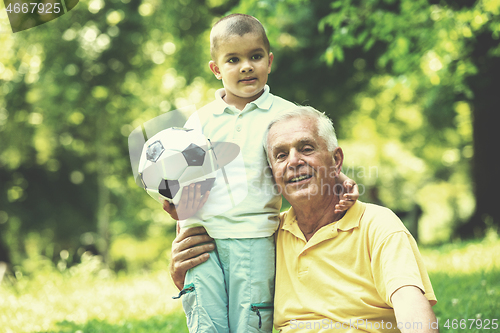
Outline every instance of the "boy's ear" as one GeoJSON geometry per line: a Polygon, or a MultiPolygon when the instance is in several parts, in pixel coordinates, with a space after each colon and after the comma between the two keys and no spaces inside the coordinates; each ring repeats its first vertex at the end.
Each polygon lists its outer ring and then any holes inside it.
{"type": "Polygon", "coordinates": [[[269,54],[268,74],[272,73],[271,72],[271,69],[274,57],[273,53],[271,51],[269,54]]]}
{"type": "Polygon", "coordinates": [[[216,63],[212,60],[209,63],[209,67],[212,72],[214,73],[215,77],[219,80],[223,79],[222,78],[219,68],[216,63]]]}

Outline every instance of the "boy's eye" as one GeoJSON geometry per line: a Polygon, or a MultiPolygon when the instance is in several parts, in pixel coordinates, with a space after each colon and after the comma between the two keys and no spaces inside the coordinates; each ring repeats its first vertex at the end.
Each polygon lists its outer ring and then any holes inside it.
{"type": "Polygon", "coordinates": [[[235,57],[231,58],[227,61],[230,63],[234,63],[238,62],[239,59],[235,57]]]}
{"type": "Polygon", "coordinates": [[[254,60],[258,60],[263,58],[263,55],[259,54],[257,55],[252,56],[253,61],[254,60]]]}

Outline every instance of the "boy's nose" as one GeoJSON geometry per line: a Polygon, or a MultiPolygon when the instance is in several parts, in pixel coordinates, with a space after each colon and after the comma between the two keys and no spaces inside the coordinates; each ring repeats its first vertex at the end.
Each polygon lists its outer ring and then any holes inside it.
{"type": "Polygon", "coordinates": [[[247,60],[246,62],[242,63],[242,65],[240,69],[240,70],[242,73],[251,72],[253,71],[253,67],[247,60]]]}

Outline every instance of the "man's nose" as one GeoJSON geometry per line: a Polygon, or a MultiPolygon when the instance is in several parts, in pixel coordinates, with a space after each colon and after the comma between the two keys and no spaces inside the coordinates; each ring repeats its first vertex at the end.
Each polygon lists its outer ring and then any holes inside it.
{"type": "Polygon", "coordinates": [[[289,156],[289,166],[292,167],[296,167],[305,163],[304,162],[302,159],[302,155],[296,150],[294,149],[290,151],[289,156]]]}

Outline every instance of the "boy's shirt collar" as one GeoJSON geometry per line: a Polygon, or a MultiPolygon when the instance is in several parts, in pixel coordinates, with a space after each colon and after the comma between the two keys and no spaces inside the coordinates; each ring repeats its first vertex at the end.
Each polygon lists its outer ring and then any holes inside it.
{"type": "MultiPolygon", "coordinates": [[[[245,106],[244,110],[238,112],[248,111],[249,109],[249,104],[253,104],[256,107],[263,110],[268,110],[271,108],[273,100],[272,101],[272,96],[270,93],[270,89],[268,85],[265,85],[263,94],[255,100],[249,103],[245,106]]],[[[222,99],[225,95],[225,88],[218,89],[215,94],[215,97],[218,102],[222,104],[220,108],[217,108],[214,112],[215,115],[221,115],[224,111],[229,110],[233,112],[235,108],[228,104],[222,99]]]]}

